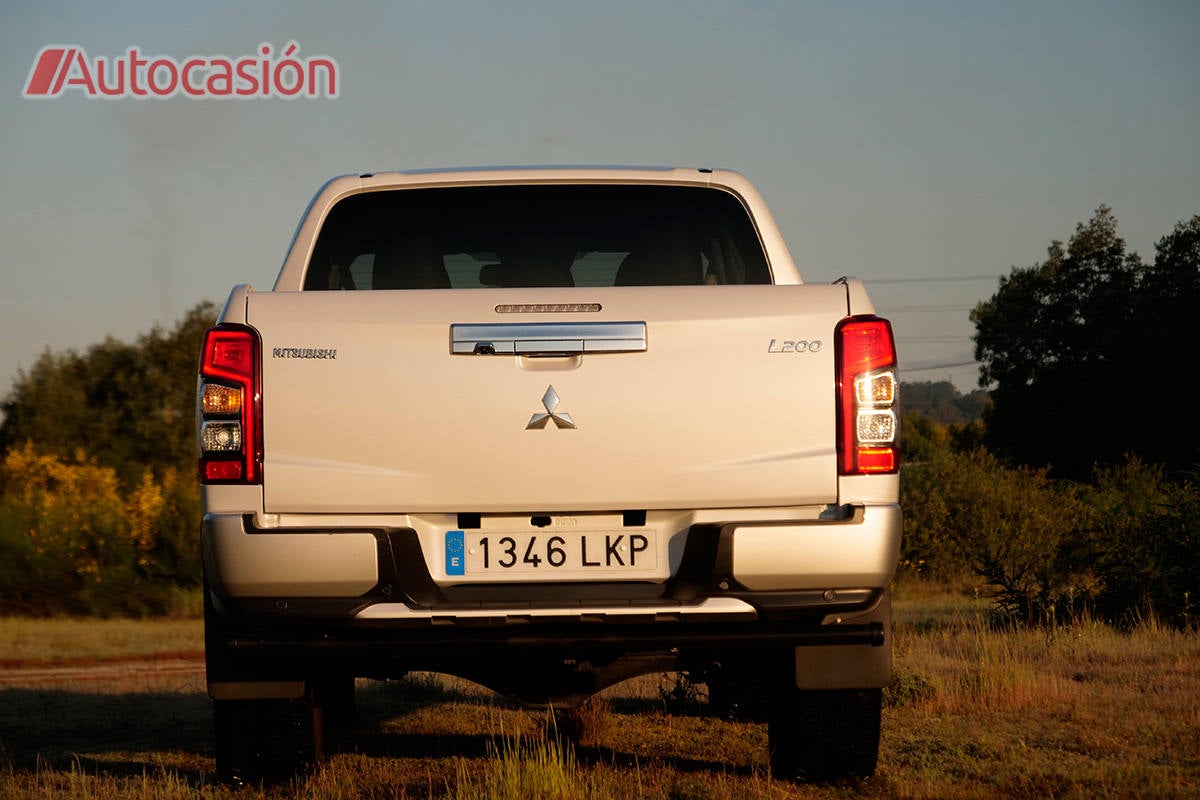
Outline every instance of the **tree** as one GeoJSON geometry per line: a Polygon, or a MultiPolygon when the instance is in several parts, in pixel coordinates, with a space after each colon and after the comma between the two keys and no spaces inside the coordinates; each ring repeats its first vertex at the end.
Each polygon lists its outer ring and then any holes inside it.
{"type": "Polygon", "coordinates": [[[1177,390],[1167,376],[1193,373],[1195,366],[1179,363],[1180,324],[1194,325],[1197,318],[1196,294],[1200,283],[1200,216],[1160,241],[1155,266],[1147,268],[1136,253],[1127,253],[1111,209],[1102,205],[1088,223],[1078,225],[1065,250],[1059,241],[1051,242],[1046,261],[1026,268],[1014,268],[995,295],[972,310],[977,359],[982,363],[980,385],[993,385],[985,440],[991,450],[1013,461],[1035,467],[1050,466],[1056,476],[1087,478],[1095,464],[1116,464],[1131,452],[1167,464],[1173,469],[1189,467],[1197,459],[1200,425],[1192,415],[1171,413],[1172,393],[1177,390]],[[1161,445],[1162,425],[1175,426],[1170,450],[1161,445]],[[1163,359],[1176,364],[1173,372],[1163,359]]]}
{"type": "Polygon", "coordinates": [[[920,411],[905,410],[901,426],[901,447],[905,464],[923,463],[931,460],[950,449],[951,433],[949,427],[920,411]]]}
{"type": "Polygon", "coordinates": [[[3,405],[4,419],[0,426],[0,451],[8,451],[29,441],[35,442],[40,452],[70,459],[83,450],[99,464],[114,469],[127,487],[142,479],[143,470],[170,467],[190,474],[195,464],[194,423],[197,362],[202,332],[216,320],[217,307],[207,302],[195,306],[169,332],[156,328],[131,344],[109,338],[82,354],[72,351],[43,353],[28,372],[21,371],[3,405]]]}
{"type": "Polygon", "coordinates": [[[985,390],[975,390],[966,395],[961,394],[953,384],[947,381],[937,382],[905,382],[901,384],[901,394],[904,413],[918,412],[944,425],[967,424],[979,419],[987,402],[988,394],[985,390]]]}
{"type": "Polygon", "coordinates": [[[1189,408],[1195,401],[1195,375],[1200,369],[1193,354],[1200,339],[1200,215],[1178,223],[1174,230],[1157,243],[1155,263],[1144,275],[1135,301],[1137,325],[1130,335],[1135,345],[1134,361],[1126,375],[1130,392],[1126,400],[1131,409],[1137,409],[1137,422],[1133,429],[1138,436],[1137,447],[1129,448],[1146,462],[1166,465],[1173,475],[1200,465],[1200,424],[1189,408]]]}

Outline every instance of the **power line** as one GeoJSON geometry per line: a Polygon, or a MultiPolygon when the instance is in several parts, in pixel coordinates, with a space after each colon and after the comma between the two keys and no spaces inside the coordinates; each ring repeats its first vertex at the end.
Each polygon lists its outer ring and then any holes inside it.
{"type": "Polygon", "coordinates": [[[934,312],[970,310],[976,307],[972,305],[935,305],[931,306],[881,306],[878,310],[890,313],[901,312],[934,312]]]}
{"type": "Polygon", "coordinates": [[[863,279],[864,283],[873,285],[878,284],[930,283],[947,282],[988,281],[1000,279],[1004,275],[997,274],[993,275],[924,277],[880,279],[863,279]]]}
{"type": "Polygon", "coordinates": [[[920,372],[979,365],[981,362],[972,360],[962,362],[950,363],[919,367],[906,367],[902,365],[899,370],[902,372],[920,372]]]}
{"type": "Polygon", "coordinates": [[[898,337],[896,341],[906,343],[928,343],[959,342],[972,341],[972,337],[968,336],[930,336],[928,337],[898,337]]]}

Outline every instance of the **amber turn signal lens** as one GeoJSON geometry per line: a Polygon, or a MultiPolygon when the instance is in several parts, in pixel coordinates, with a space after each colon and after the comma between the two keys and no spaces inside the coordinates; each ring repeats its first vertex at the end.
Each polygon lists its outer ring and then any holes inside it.
{"type": "Polygon", "coordinates": [[[236,415],[241,413],[243,401],[241,389],[215,384],[205,384],[203,388],[202,401],[202,410],[205,415],[236,415]]]}

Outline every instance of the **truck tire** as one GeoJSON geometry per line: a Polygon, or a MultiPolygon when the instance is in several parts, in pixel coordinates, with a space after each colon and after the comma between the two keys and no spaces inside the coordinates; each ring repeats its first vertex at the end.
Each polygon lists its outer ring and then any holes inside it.
{"type": "MultiPolygon", "coordinates": [[[[324,697],[345,699],[343,683],[340,694],[332,681],[330,686],[318,689],[310,688],[303,697],[292,699],[213,699],[213,725],[216,765],[219,780],[227,784],[242,785],[287,781],[310,770],[323,756],[323,729],[318,702],[324,697]]],[[[225,649],[226,623],[217,612],[210,591],[206,588],[204,594],[204,621],[206,673],[209,682],[242,680],[242,670],[231,662],[225,649]]],[[[353,717],[353,682],[351,678],[349,717],[353,717]]],[[[335,725],[347,714],[334,712],[335,725]]]]}
{"type": "Polygon", "coordinates": [[[866,778],[874,774],[878,756],[881,722],[882,689],[823,690],[817,691],[796,689],[789,681],[776,684],[768,717],[768,734],[772,775],[778,780],[823,783],[866,778]]]}
{"type": "Polygon", "coordinates": [[[321,757],[320,727],[315,722],[314,705],[306,698],[291,700],[214,700],[215,753],[218,776],[222,782],[234,785],[271,784],[289,781],[308,772],[321,757]]]}

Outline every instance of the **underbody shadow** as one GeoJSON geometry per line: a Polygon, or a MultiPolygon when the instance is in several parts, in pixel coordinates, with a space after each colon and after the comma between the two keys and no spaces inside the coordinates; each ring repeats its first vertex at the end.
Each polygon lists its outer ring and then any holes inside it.
{"type": "MultiPolygon", "coordinates": [[[[20,689],[0,690],[0,767],[20,771],[57,771],[136,778],[169,772],[191,785],[215,783],[211,701],[203,691],[167,692],[90,693],[66,689],[20,689]]],[[[504,751],[504,734],[491,731],[475,733],[399,733],[389,723],[404,715],[445,704],[473,705],[513,709],[519,707],[498,696],[420,678],[359,687],[357,721],[352,742],[345,750],[373,758],[441,759],[451,757],[486,759],[504,751]]],[[[605,746],[572,746],[580,764],[637,768],[652,760],[686,773],[713,771],[743,775],[753,773],[752,767],[681,756],[664,755],[651,757],[605,746]]],[[[614,704],[610,713],[633,716],[662,714],[662,704],[652,701],[624,701],[614,704]]]]}

